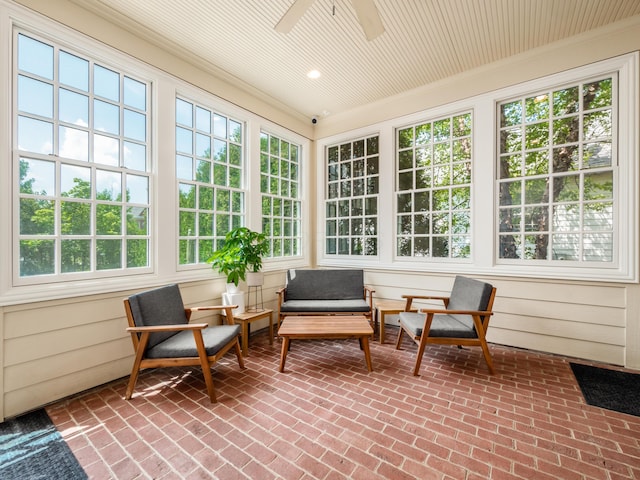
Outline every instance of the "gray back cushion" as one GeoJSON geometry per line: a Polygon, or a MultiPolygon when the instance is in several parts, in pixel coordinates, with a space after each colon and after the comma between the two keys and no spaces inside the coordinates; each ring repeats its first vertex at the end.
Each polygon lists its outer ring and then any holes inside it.
{"type": "MultiPolygon", "coordinates": [[[[133,316],[136,326],[150,326],[180,324],[185,324],[189,322],[186,316],[183,303],[178,285],[170,285],[132,295],[128,298],[133,316]]],[[[165,332],[161,333],[151,333],[147,349],[152,347],[172,336],[177,332],[165,332]]]]}
{"type": "Polygon", "coordinates": [[[362,299],[364,294],[364,275],[363,270],[332,270],[310,269],[290,269],[287,273],[287,281],[286,300],[324,300],[345,300],[362,299]]]}
{"type": "MultiPolygon", "coordinates": [[[[450,296],[450,300],[447,309],[450,310],[475,310],[484,311],[487,309],[492,290],[493,288],[491,284],[460,276],[456,276],[450,296]]],[[[454,315],[454,317],[466,323],[471,321],[470,317],[464,316],[454,315]]]]}

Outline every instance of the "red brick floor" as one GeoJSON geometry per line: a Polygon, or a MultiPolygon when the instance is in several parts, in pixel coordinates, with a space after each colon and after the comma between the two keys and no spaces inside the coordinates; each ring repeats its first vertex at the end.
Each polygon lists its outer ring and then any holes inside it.
{"type": "Polygon", "coordinates": [[[356,340],[292,342],[285,373],[278,373],[280,341],[270,346],[265,332],[252,336],[246,370],[241,372],[232,354],[213,369],[219,403],[209,404],[200,370],[188,368],[150,370],[142,373],[132,401],[124,401],[125,378],[47,407],[48,413],[91,478],[219,479],[463,479],[467,480],[504,479],[640,479],[640,418],[586,405],[569,366],[570,359],[523,350],[491,345],[497,374],[489,376],[479,348],[428,347],[419,378],[411,375],[416,347],[407,341],[400,352],[393,348],[397,329],[390,328],[387,344],[371,343],[374,372],[369,374],[356,340]]]}

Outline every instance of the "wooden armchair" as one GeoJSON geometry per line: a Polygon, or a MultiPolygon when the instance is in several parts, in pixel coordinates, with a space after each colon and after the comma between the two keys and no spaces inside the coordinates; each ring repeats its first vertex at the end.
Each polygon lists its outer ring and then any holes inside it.
{"type": "Polygon", "coordinates": [[[403,295],[406,300],[405,311],[399,314],[400,328],[396,345],[396,349],[400,349],[403,334],[407,332],[418,346],[418,350],[413,374],[418,375],[425,348],[428,343],[464,346],[481,346],[490,373],[494,373],[491,355],[485,338],[488,327],[496,292],[496,288],[489,284],[457,275],[455,279],[453,288],[449,297],[435,296],[403,295]],[[442,300],[445,308],[422,308],[417,312],[411,312],[412,302],[416,299],[442,300]]]}
{"type": "Polygon", "coordinates": [[[131,398],[140,370],[147,368],[185,366],[201,366],[210,401],[217,402],[211,371],[211,366],[234,347],[240,368],[245,368],[238,339],[241,326],[234,323],[232,311],[236,305],[185,308],[177,285],[173,284],[133,295],[124,300],[124,304],[129,326],[127,330],[131,334],[135,355],[134,362],[125,397],[128,401],[131,398]],[[226,325],[210,326],[205,323],[188,323],[192,312],[204,310],[224,310],[226,314],[226,325]]]}

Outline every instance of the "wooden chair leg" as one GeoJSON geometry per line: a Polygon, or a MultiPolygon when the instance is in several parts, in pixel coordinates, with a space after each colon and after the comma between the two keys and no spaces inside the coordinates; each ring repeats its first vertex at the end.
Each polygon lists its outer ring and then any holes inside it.
{"type": "Polygon", "coordinates": [[[396,343],[396,349],[400,349],[401,344],[404,331],[404,330],[402,327],[402,325],[400,325],[399,331],[396,343]]]}
{"type": "Polygon", "coordinates": [[[139,341],[135,356],[131,374],[127,387],[125,395],[125,400],[130,400],[132,396],[139,373],[140,369],[141,362],[148,342],[149,337],[149,333],[143,333],[139,341]]]}
{"type": "Polygon", "coordinates": [[[427,344],[427,337],[423,334],[421,338],[420,337],[420,342],[418,348],[413,374],[415,376],[419,376],[419,372],[423,355],[427,344]]]}
{"type": "Polygon", "coordinates": [[[490,374],[494,374],[494,370],[493,366],[492,359],[486,340],[483,339],[480,344],[483,351],[484,357],[488,367],[490,374]]]}
{"type": "Polygon", "coordinates": [[[235,346],[234,346],[240,369],[244,369],[245,367],[242,352],[238,339],[236,338],[235,346]]]}
{"type": "Polygon", "coordinates": [[[213,379],[211,373],[211,368],[204,344],[201,330],[193,330],[196,345],[200,360],[203,375],[211,403],[216,403],[217,401],[213,379]]]}

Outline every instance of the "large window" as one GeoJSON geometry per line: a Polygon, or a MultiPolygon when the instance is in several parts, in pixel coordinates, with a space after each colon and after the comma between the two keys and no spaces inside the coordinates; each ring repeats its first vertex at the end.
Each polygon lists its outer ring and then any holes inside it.
{"type": "Polygon", "coordinates": [[[326,222],[325,227],[326,246],[325,251],[327,255],[378,256],[378,205],[380,176],[379,157],[379,139],[377,135],[341,143],[328,147],[326,152],[327,196],[325,203],[326,222]]]}
{"type": "Polygon", "coordinates": [[[270,257],[287,257],[301,255],[301,213],[300,190],[300,146],[291,142],[265,132],[261,132],[260,141],[260,182],[262,218],[262,231],[270,238],[270,257]]]}
{"type": "Polygon", "coordinates": [[[67,48],[25,32],[15,32],[17,58],[15,64],[15,134],[14,167],[19,174],[19,182],[15,191],[18,234],[14,238],[14,255],[19,279],[42,282],[91,275],[112,275],[143,270],[150,265],[150,246],[149,227],[151,183],[149,173],[149,84],[105,63],[94,61],[67,48]]]}
{"type": "Polygon", "coordinates": [[[244,142],[243,123],[211,109],[182,98],[176,98],[176,171],[179,200],[178,261],[180,265],[205,263],[217,247],[221,245],[227,232],[236,227],[244,225],[244,197],[243,186],[244,142]]]}
{"type": "Polygon", "coordinates": [[[615,143],[616,119],[615,102],[616,82],[614,77],[609,76],[543,91],[499,104],[499,259],[575,262],[614,262],[614,195],[617,163],[615,143]]]}
{"type": "Polygon", "coordinates": [[[397,211],[396,252],[398,257],[467,258],[471,256],[471,228],[472,116],[470,112],[404,127],[397,131],[396,149],[397,169],[397,211]]]}

